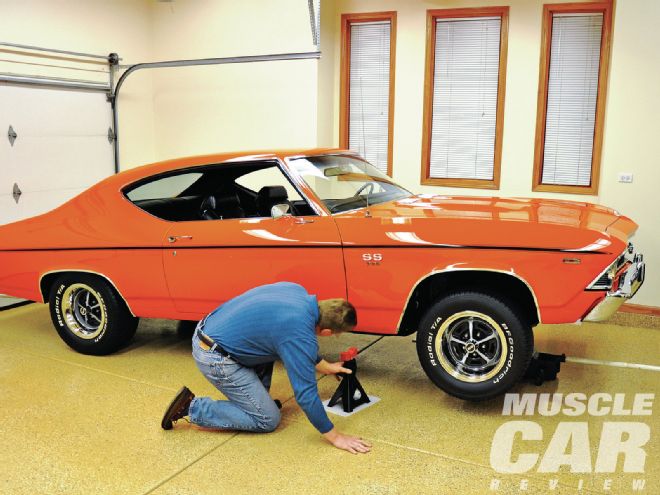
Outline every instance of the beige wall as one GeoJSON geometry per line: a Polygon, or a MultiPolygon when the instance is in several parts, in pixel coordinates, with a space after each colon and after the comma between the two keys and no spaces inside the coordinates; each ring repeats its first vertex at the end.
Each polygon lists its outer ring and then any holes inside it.
{"type": "MultiPolygon", "coordinates": [[[[152,34],[151,29],[152,9],[150,0],[0,0],[0,41],[97,54],[120,53],[124,65],[151,59],[152,34]]],[[[122,98],[122,118],[120,124],[122,135],[135,137],[122,141],[122,156],[130,165],[153,161],[155,155],[152,116],[153,112],[151,101],[151,76],[140,76],[126,85],[122,98]],[[132,115],[141,115],[139,122],[132,115]]],[[[92,72],[66,71],[52,67],[29,65],[6,64],[0,67],[1,71],[27,74],[54,75],[55,70],[60,77],[107,80],[104,75],[92,72]]],[[[58,65],[71,65],[70,61],[20,56],[16,54],[16,50],[0,50],[1,59],[20,59],[25,62],[58,65]]],[[[81,68],[98,70],[103,67],[89,64],[72,64],[81,68]]]]}
{"type": "Polygon", "coordinates": [[[660,137],[660,31],[656,23],[660,18],[660,2],[653,0],[621,0],[616,4],[613,35],[613,44],[606,116],[599,202],[617,209],[634,219],[640,226],[634,241],[646,255],[649,276],[633,303],[660,307],[660,156],[655,149],[660,137]],[[631,185],[617,182],[617,174],[622,171],[634,173],[634,181],[631,185]]]}
{"type": "MultiPolygon", "coordinates": [[[[160,69],[154,73],[154,116],[158,158],[234,150],[278,148],[313,147],[317,141],[318,61],[304,60],[188,68],[160,69]]],[[[178,0],[173,3],[154,3],[154,55],[156,59],[219,57],[314,51],[307,2],[298,0],[242,0],[178,0]]]]}
{"type": "MultiPolygon", "coordinates": [[[[599,203],[616,208],[641,224],[634,243],[646,254],[650,276],[634,300],[636,304],[660,306],[660,219],[660,194],[656,191],[660,185],[660,161],[652,150],[654,142],[660,134],[660,54],[660,31],[656,28],[660,15],[660,2],[653,0],[619,0],[615,8],[612,51],[599,196],[590,196],[531,192],[532,179],[542,14],[543,0],[441,0],[433,1],[411,0],[324,0],[322,11],[322,28],[334,34],[331,48],[326,41],[322,46],[323,56],[319,73],[325,78],[332,74],[332,90],[320,91],[319,120],[332,121],[332,127],[319,126],[319,139],[322,144],[338,145],[341,13],[397,10],[397,32],[393,153],[393,176],[398,182],[416,192],[443,194],[549,197],[599,203]],[[500,191],[420,185],[424,69],[425,57],[426,9],[491,6],[510,5],[508,52],[501,179],[500,191]],[[634,181],[631,185],[616,182],[618,172],[634,172],[634,181]]],[[[330,88],[326,81],[319,87],[330,88]]]]}

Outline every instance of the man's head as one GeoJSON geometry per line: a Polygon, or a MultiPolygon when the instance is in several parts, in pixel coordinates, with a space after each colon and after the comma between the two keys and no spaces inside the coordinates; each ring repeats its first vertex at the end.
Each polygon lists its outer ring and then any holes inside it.
{"type": "Polygon", "coordinates": [[[357,314],[353,305],[344,299],[326,299],[318,302],[320,316],[317,330],[319,335],[325,336],[353,330],[357,323],[357,314]]]}

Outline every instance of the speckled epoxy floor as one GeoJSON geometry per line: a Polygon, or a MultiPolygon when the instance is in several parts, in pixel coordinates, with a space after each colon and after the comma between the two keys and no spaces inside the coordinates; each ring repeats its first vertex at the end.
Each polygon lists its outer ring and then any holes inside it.
{"type": "MultiPolygon", "coordinates": [[[[184,383],[199,395],[216,393],[198,372],[189,352],[189,336],[178,333],[172,321],[143,321],[132,345],[113,356],[95,357],[77,354],[64,345],[51,326],[46,306],[33,304],[0,313],[0,494],[210,494],[301,493],[305,494],[490,493],[632,493],[633,480],[645,480],[645,493],[660,493],[660,404],[648,416],[543,416],[538,413],[522,417],[502,416],[503,398],[475,405],[451,398],[432,385],[419,366],[412,337],[382,339],[358,358],[359,378],[369,394],[380,396],[381,402],[349,418],[331,417],[340,430],[367,438],[375,445],[370,455],[352,456],[325,443],[298,408],[282,367],[276,367],[272,394],[284,402],[282,425],[271,435],[202,431],[183,423],[167,433],[159,425],[162,412],[177,389],[184,383]],[[515,439],[511,458],[514,462],[520,454],[544,453],[564,423],[587,423],[589,444],[581,445],[576,435],[565,452],[580,448],[595,466],[603,424],[612,422],[641,423],[650,431],[650,440],[643,446],[645,473],[624,473],[623,455],[613,473],[572,472],[566,465],[551,473],[538,472],[538,466],[519,474],[500,474],[492,468],[491,457],[508,456],[506,443],[493,442],[497,431],[510,421],[535,422],[542,432],[542,440],[515,439]],[[491,490],[491,484],[500,482],[498,491],[491,490]]],[[[596,361],[636,363],[660,367],[660,329],[588,324],[536,328],[537,349],[596,361]]],[[[514,388],[517,393],[542,393],[625,394],[626,404],[638,393],[659,394],[660,371],[596,364],[567,362],[557,380],[538,387],[525,383],[514,388]]],[[[345,335],[320,339],[322,354],[331,360],[350,345],[362,347],[375,340],[374,336],[345,335]]],[[[338,383],[329,376],[318,381],[323,400],[331,395],[338,383]]]]}

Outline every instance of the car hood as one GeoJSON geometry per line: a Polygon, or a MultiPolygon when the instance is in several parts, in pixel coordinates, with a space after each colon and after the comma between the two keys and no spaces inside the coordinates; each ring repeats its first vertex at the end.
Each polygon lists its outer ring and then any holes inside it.
{"type": "Polygon", "coordinates": [[[638,226],[628,218],[609,208],[584,202],[545,199],[417,195],[403,199],[371,206],[368,211],[381,227],[380,239],[368,241],[369,230],[362,228],[361,233],[351,226],[351,222],[341,222],[340,217],[347,219],[365,217],[365,209],[338,216],[343,240],[362,244],[403,243],[407,244],[488,247],[502,247],[555,250],[620,252],[638,226]]]}

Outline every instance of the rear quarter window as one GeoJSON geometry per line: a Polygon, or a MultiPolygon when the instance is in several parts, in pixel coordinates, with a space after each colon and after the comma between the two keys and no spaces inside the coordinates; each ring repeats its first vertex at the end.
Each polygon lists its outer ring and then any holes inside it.
{"type": "Polygon", "coordinates": [[[202,175],[202,173],[196,172],[167,177],[155,180],[137,187],[126,194],[127,198],[133,202],[146,200],[175,198],[197,181],[202,175]]]}

